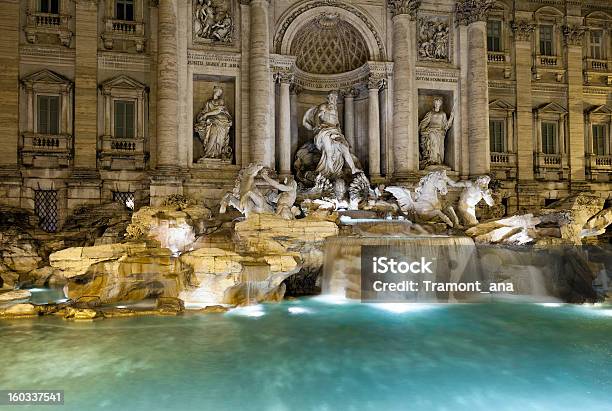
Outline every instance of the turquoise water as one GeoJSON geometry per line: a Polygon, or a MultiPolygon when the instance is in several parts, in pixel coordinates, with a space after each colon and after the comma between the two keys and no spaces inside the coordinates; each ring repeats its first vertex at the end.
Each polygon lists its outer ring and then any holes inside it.
{"type": "Polygon", "coordinates": [[[369,305],[356,303],[334,304],[319,297],[245,309],[226,314],[194,315],[116,319],[91,322],[70,322],[54,318],[0,321],[0,389],[65,389],[65,406],[15,407],[11,409],[74,410],[493,410],[612,410],[612,308],[558,307],[508,303],[425,306],[369,305]]]}

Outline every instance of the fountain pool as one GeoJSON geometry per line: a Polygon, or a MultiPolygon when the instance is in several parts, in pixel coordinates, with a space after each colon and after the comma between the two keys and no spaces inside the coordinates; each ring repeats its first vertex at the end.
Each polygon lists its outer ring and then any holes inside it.
{"type": "MultiPolygon", "coordinates": [[[[138,317],[88,322],[70,322],[57,318],[0,320],[0,356],[3,360],[0,382],[1,389],[65,389],[65,405],[55,408],[61,410],[288,410],[487,410],[609,410],[612,379],[612,306],[590,307],[512,303],[432,305],[364,304],[320,297],[240,308],[225,314],[185,315],[177,317],[138,317]]],[[[52,410],[52,406],[40,406],[41,410],[52,410]]]]}

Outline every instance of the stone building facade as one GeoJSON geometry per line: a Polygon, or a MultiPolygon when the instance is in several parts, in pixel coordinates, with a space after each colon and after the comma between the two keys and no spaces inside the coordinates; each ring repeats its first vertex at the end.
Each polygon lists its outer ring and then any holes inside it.
{"type": "Polygon", "coordinates": [[[463,179],[489,173],[495,177],[507,212],[536,208],[572,192],[589,189],[609,200],[612,196],[612,0],[110,0],[3,0],[0,5],[0,191],[1,204],[33,210],[47,221],[49,230],[56,229],[75,207],[117,200],[153,205],[169,194],[182,193],[213,204],[231,187],[239,170],[254,161],[275,168],[281,176],[293,173],[296,151],[312,138],[301,122],[308,108],[324,101],[330,91],[338,92],[341,127],[353,151],[373,182],[412,184],[425,173],[421,146],[423,121],[438,99],[450,122],[443,148],[444,166],[452,178],[463,179]],[[193,126],[214,94],[219,94],[226,114],[227,141],[223,157],[206,156],[193,126]]]}

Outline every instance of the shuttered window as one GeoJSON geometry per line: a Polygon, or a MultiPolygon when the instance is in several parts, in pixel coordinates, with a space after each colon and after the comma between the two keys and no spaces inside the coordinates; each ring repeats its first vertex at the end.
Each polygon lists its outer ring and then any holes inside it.
{"type": "Polygon", "coordinates": [[[495,52],[501,52],[501,21],[495,20],[490,20],[487,24],[487,47],[488,51],[495,52]]]}
{"type": "Polygon", "coordinates": [[[37,98],[37,115],[38,125],[37,132],[43,134],[53,134],[51,135],[59,134],[59,96],[53,96],[39,95],[37,98]]]}
{"type": "Polygon", "coordinates": [[[59,0],[39,0],[39,12],[44,13],[55,14],[59,14],[59,0]]]}
{"type": "Polygon", "coordinates": [[[490,152],[505,152],[505,122],[502,120],[490,120],[489,124],[490,136],[490,152]]]}
{"type": "Polygon", "coordinates": [[[134,0],[116,0],[116,19],[120,20],[129,21],[134,21],[134,0]]]}
{"type": "Polygon", "coordinates": [[[549,122],[543,122],[541,128],[542,126],[542,152],[546,154],[557,154],[557,124],[549,122]]]}
{"type": "Polygon", "coordinates": [[[114,137],[119,138],[134,138],[135,122],[135,101],[115,100],[114,105],[114,137]]]}
{"type": "Polygon", "coordinates": [[[553,26],[549,25],[542,25],[539,30],[540,38],[540,54],[544,56],[553,56],[553,26]]]}
{"type": "Polygon", "coordinates": [[[607,143],[607,139],[606,126],[602,124],[595,124],[592,126],[593,138],[593,153],[596,155],[608,155],[607,143]]]}

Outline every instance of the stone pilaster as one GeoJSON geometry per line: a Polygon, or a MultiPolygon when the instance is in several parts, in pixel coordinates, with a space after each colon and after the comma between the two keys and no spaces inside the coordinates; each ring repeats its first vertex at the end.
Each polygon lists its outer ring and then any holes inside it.
{"type": "Polygon", "coordinates": [[[382,79],[371,75],[368,82],[368,110],[369,114],[368,121],[368,158],[370,179],[373,180],[379,179],[381,174],[380,159],[380,114],[379,91],[382,85],[382,79]]]}
{"type": "Polygon", "coordinates": [[[177,48],[177,5],[176,0],[159,0],[158,13],[158,25],[157,40],[158,44],[157,69],[157,170],[167,172],[174,172],[178,170],[178,125],[177,121],[178,91],[177,48]]]}
{"type": "Polygon", "coordinates": [[[570,173],[570,180],[573,187],[577,183],[579,188],[583,186],[580,183],[585,181],[585,152],[583,90],[583,75],[582,70],[584,35],[587,28],[580,25],[564,26],[564,34],[566,47],[567,67],[568,97],[568,119],[569,139],[567,147],[569,157],[570,173]]]}
{"type": "Polygon", "coordinates": [[[291,111],[290,88],[293,77],[290,73],[279,73],[275,75],[276,81],[280,83],[279,116],[279,173],[283,178],[291,174],[291,111]]]}
{"type": "Polygon", "coordinates": [[[249,58],[250,82],[250,101],[249,108],[251,161],[259,163],[269,167],[274,167],[274,136],[271,132],[273,125],[271,89],[270,59],[269,52],[270,48],[269,17],[269,0],[250,0],[250,54],[249,58]]]}
{"type": "Polygon", "coordinates": [[[298,96],[302,89],[294,83],[290,88],[290,94],[291,116],[291,152],[292,156],[297,151],[298,147],[298,132],[300,121],[298,118],[298,96]]]}
{"type": "Polygon", "coordinates": [[[393,42],[393,59],[394,63],[393,76],[393,151],[394,179],[405,179],[414,173],[418,171],[419,157],[419,148],[417,126],[418,115],[417,110],[417,92],[415,82],[416,73],[415,64],[417,59],[416,52],[416,14],[421,2],[417,0],[388,0],[388,6],[393,16],[392,20],[393,42]]]}
{"type": "Polygon", "coordinates": [[[516,94],[517,103],[516,108],[517,114],[516,118],[517,128],[517,167],[518,171],[517,176],[519,182],[528,182],[534,180],[534,167],[533,118],[532,87],[531,89],[532,71],[532,37],[535,29],[534,25],[526,21],[515,21],[512,25],[514,33],[515,56],[516,94]]]}
{"type": "Polygon", "coordinates": [[[458,24],[467,26],[468,49],[467,85],[469,106],[468,107],[468,135],[469,157],[469,173],[473,176],[485,174],[490,171],[490,156],[489,133],[487,49],[486,34],[486,17],[493,4],[493,0],[464,0],[456,3],[456,20],[458,24]]]}
{"type": "Polygon", "coordinates": [[[514,33],[516,90],[516,125],[517,135],[516,139],[517,155],[517,200],[516,209],[521,212],[531,210],[539,206],[539,200],[537,184],[534,180],[534,144],[532,88],[532,37],[536,27],[528,21],[520,20],[513,22],[512,27],[514,33]]]}
{"type": "Polygon", "coordinates": [[[75,43],[76,45],[75,82],[74,149],[74,167],[79,170],[77,173],[79,177],[89,173],[93,178],[96,174],[97,140],[98,136],[97,127],[97,76],[98,68],[97,55],[98,37],[97,18],[98,0],[77,0],[75,17],[76,29],[75,43]]]}
{"type": "Polygon", "coordinates": [[[357,91],[352,87],[343,91],[342,94],[344,98],[344,127],[343,131],[346,139],[350,146],[351,152],[354,152],[355,138],[355,118],[354,114],[355,110],[354,103],[354,99],[357,95],[357,91]]]}
{"type": "Polygon", "coordinates": [[[20,29],[19,22],[20,0],[8,0],[0,2],[0,33],[3,33],[0,37],[0,99],[2,106],[0,113],[0,144],[2,148],[2,154],[0,158],[0,168],[15,169],[18,163],[17,152],[19,133],[18,126],[19,120],[19,39],[20,29]]]}

